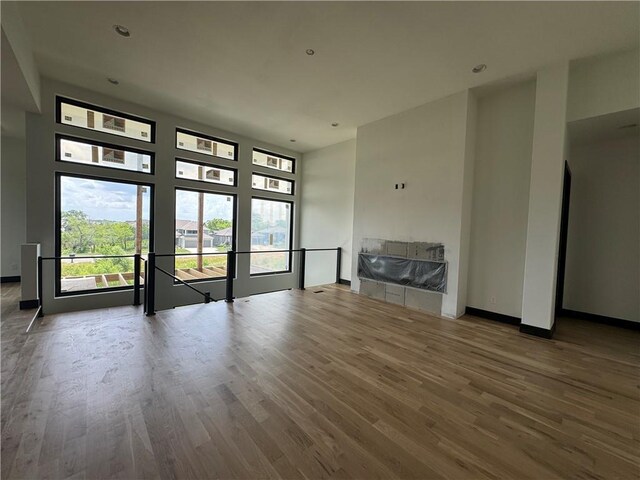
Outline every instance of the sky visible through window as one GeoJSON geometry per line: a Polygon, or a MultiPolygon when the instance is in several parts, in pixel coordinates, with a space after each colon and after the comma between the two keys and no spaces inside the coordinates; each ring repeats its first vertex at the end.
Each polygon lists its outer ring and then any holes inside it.
{"type": "MultiPolygon", "coordinates": [[[[136,221],[136,209],[137,185],[83,178],[69,177],[61,177],[61,210],[65,212],[73,210],[83,211],[91,220],[130,221],[136,221]]],[[[149,208],[150,194],[147,188],[143,198],[143,220],[149,220],[149,208]]]]}
{"type": "Polygon", "coordinates": [[[60,180],[60,203],[58,241],[60,254],[64,257],[59,263],[60,273],[59,289],[61,293],[68,293],[108,288],[126,288],[134,284],[134,269],[133,254],[144,254],[150,251],[151,229],[150,220],[151,186],[61,175],[60,180]],[[139,193],[141,216],[136,219],[139,193]]]}

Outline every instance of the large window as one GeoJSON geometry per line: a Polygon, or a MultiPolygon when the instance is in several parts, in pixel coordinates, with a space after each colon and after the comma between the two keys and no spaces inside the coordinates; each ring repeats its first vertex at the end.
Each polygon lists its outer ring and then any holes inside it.
{"type": "Polygon", "coordinates": [[[71,258],[60,260],[57,266],[58,276],[57,293],[61,295],[98,290],[130,288],[134,282],[134,272],[133,257],[93,258],[91,256],[116,256],[148,253],[152,242],[152,185],[127,183],[95,178],[57,174],[57,255],[71,258]]]}
{"type": "Polygon", "coordinates": [[[186,131],[181,129],[176,129],[176,149],[189,151],[211,156],[223,158],[229,160],[237,160],[237,144],[199,133],[186,131]]]}
{"type": "Polygon", "coordinates": [[[263,150],[257,149],[253,149],[253,155],[252,164],[261,166],[290,173],[294,173],[295,159],[276,154],[263,150]]]}
{"type": "Polygon", "coordinates": [[[275,250],[290,250],[292,243],[292,210],[293,206],[291,202],[271,200],[253,197],[252,202],[251,233],[251,250],[264,252],[266,253],[251,253],[250,272],[253,275],[287,272],[291,271],[291,254],[287,252],[269,252],[275,250]]]}
{"type": "Polygon", "coordinates": [[[56,139],[57,143],[57,155],[56,159],[60,161],[85,164],[89,165],[147,173],[153,173],[153,161],[154,153],[128,148],[82,139],[57,135],[56,139]]]}
{"type": "Polygon", "coordinates": [[[155,142],[155,122],[127,114],[91,105],[78,101],[57,97],[57,109],[58,123],[65,124],[148,142],[155,142]]]}
{"type": "Polygon", "coordinates": [[[235,195],[219,194],[192,190],[176,189],[175,210],[175,253],[184,255],[175,256],[175,275],[185,281],[193,281],[224,277],[226,273],[226,251],[233,249],[235,242],[235,195]]]}

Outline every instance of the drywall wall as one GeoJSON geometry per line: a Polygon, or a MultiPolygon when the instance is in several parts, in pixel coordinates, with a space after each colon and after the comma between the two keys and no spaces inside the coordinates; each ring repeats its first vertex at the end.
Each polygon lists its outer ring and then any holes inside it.
{"type": "Polygon", "coordinates": [[[466,91],[360,127],[357,134],[352,271],[352,289],[359,291],[356,258],[363,238],[377,238],[402,241],[441,242],[445,247],[445,257],[448,262],[448,292],[443,296],[442,315],[456,317],[464,312],[464,298],[459,298],[461,284],[466,286],[465,270],[460,268],[460,256],[464,249],[463,222],[469,220],[470,215],[463,215],[465,204],[471,202],[469,196],[473,176],[465,173],[465,166],[471,169],[472,153],[469,148],[472,138],[467,136],[467,122],[473,114],[473,101],[470,92],[466,91]],[[395,183],[405,183],[405,189],[394,189],[395,183]]]}
{"type": "Polygon", "coordinates": [[[640,220],[639,215],[640,193],[640,139],[636,136],[572,146],[570,166],[572,175],[566,271],[563,308],[576,311],[633,321],[640,322],[640,220]]]}
{"type": "Polygon", "coordinates": [[[0,175],[1,181],[0,215],[1,227],[1,261],[0,268],[2,277],[20,276],[20,252],[21,246],[26,240],[26,163],[25,142],[24,138],[2,136],[1,141],[0,175]]]}
{"type": "MultiPolygon", "coordinates": [[[[301,189],[301,215],[300,246],[307,248],[342,247],[341,278],[345,280],[351,280],[351,262],[356,146],[356,140],[354,139],[304,154],[301,163],[302,170],[301,189]]],[[[310,286],[336,282],[336,252],[307,252],[306,285],[310,286]]]]}
{"type": "Polygon", "coordinates": [[[640,72],[640,51],[636,49],[616,53],[573,61],[570,68],[569,91],[567,109],[567,121],[572,121],[640,107],[640,90],[639,86],[640,72]]]}
{"type": "MultiPolygon", "coordinates": [[[[29,93],[29,111],[39,111],[41,102],[41,94],[40,75],[34,59],[30,41],[17,6],[17,2],[4,1],[0,3],[0,13],[3,40],[9,41],[8,42],[21,76],[20,81],[25,83],[29,93]]],[[[4,50],[5,54],[10,50],[4,50]]]]}
{"type": "Polygon", "coordinates": [[[477,98],[473,92],[468,91],[466,102],[466,116],[465,123],[457,125],[459,135],[463,135],[464,141],[460,144],[463,148],[462,152],[463,157],[462,188],[462,200],[460,220],[460,246],[457,279],[458,279],[455,316],[461,316],[466,309],[468,290],[468,279],[470,248],[470,239],[472,207],[475,160],[475,148],[477,128],[477,98]]]}
{"type": "Polygon", "coordinates": [[[479,99],[478,104],[472,218],[471,223],[471,248],[469,267],[467,306],[520,318],[522,314],[522,294],[524,274],[530,175],[535,101],[535,81],[527,81],[492,93],[479,99]]]}
{"type": "Polygon", "coordinates": [[[537,73],[529,200],[522,310],[522,324],[552,332],[555,318],[555,295],[561,212],[564,163],[566,156],[566,111],[569,67],[567,62],[541,69],[537,73]]]}
{"type": "MultiPolygon", "coordinates": [[[[255,195],[264,198],[294,201],[294,214],[293,247],[299,246],[299,188],[293,196],[252,189],[251,172],[255,170],[273,175],[276,170],[271,171],[252,165],[252,151],[255,147],[293,157],[299,166],[300,154],[283,148],[151,109],[71,85],[43,78],[42,84],[42,114],[27,113],[27,171],[39,173],[28,177],[27,186],[27,242],[41,243],[43,256],[55,255],[55,172],[83,174],[118,180],[148,182],[154,184],[154,209],[155,249],[156,253],[172,253],[175,247],[175,187],[181,187],[237,195],[237,251],[251,250],[251,197],[255,195]],[[55,122],[55,98],[57,94],[156,121],[156,142],[151,144],[55,122]],[[55,133],[82,137],[119,145],[154,151],[156,168],[154,175],[55,161],[55,133]],[[238,161],[204,157],[174,148],[176,127],[181,127],[238,143],[238,161]],[[238,169],[238,187],[199,183],[175,177],[175,156],[207,161],[220,165],[238,169]]],[[[44,293],[45,309],[48,313],[123,305],[132,302],[132,290],[54,298],[55,274],[52,261],[44,267],[44,293]]],[[[258,276],[249,276],[249,255],[239,255],[234,295],[240,297],[262,292],[291,288],[297,285],[298,260],[294,257],[292,273],[258,276]]],[[[184,286],[173,284],[173,280],[163,275],[158,275],[156,302],[158,311],[180,305],[199,302],[201,298],[184,286]]],[[[225,298],[225,280],[213,280],[199,283],[197,287],[210,292],[214,299],[225,298]]],[[[158,258],[158,266],[170,271],[174,269],[171,257],[158,258]]],[[[299,182],[299,173],[290,174],[278,171],[277,176],[299,182]]]]}

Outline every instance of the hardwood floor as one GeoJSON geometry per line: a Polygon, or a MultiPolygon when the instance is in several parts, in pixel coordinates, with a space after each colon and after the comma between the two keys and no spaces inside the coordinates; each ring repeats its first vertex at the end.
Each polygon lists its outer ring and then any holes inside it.
{"type": "Polygon", "coordinates": [[[639,333],[576,320],[562,320],[552,341],[520,334],[518,328],[471,317],[446,321],[356,295],[338,286],[280,292],[224,303],[186,307],[162,312],[149,320],[134,306],[48,316],[28,335],[23,333],[31,313],[17,311],[17,287],[2,285],[2,478],[290,478],[430,478],[473,479],[640,478],[639,333]]]}

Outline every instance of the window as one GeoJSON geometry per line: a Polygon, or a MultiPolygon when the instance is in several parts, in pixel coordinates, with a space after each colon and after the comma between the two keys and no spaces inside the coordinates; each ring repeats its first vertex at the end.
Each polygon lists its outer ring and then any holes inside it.
{"type": "Polygon", "coordinates": [[[236,186],[236,170],[206,164],[197,162],[176,159],[176,178],[180,178],[211,183],[236,186]]]}
{"type": "Polygon", "coordinates": [[[130,138],[147,142],[155,142],[155,122],[130,115],[72,100],[57,97],[57,119],[59,123],[130,138]]]}
{"type": "Polygon", "coordinates": [[[278,155],[277,155],[270,152],[258,149],[253,149],[253,164],[290,173],[294,173],[294,165],[295,159],[278,155]]]}
{"type": "Polygon", "coordinates": [[[194,281],[226,277],[226,252],[232,249],[235,244],[235,196],[231,195],[181,189],[176,189],[175,218],[175,254],[203,254],[175,256],[175,275],[183,281],[194,281]]]}
{"type": "Polygon", "coordinates": [[[110,168],[134,171],[144,173],[153,173],[153,167],[154,153],[128,148],[82,139],[57,135],[56,139],[57,143],[57,160],[67,162],[78,163],[110,168]]]}
{"type": "Polygon", "coordinates": [[[292,212],[293,204],[289,202],[264,199],[252,197],[251,251],[262,251],[266,253],[251,253],[250,272],[253,275],[287,272],[291,271],[291,252],[278,252],[270,253],[269,250],[290,250],[292,243],[292,212]]]}
{"type": "Polygon", "coordinates": [[[61,295],[100,290],[109,290],[131,288],[134,282],[133,257],[109,258],[91,258],[92,255],[128,255],[148,253],[152,244],[153,227],[151,217],[153,194],[151,185],[139,184],[63,174],[57,174],[57,255],[73,258],[60,260],[57,265],[57,279],[56,294],[61,295]]]}
{"type": "Polygon", "coordinates": [[[237,144],[198,133],[177,129],[176,132],[176,149],[184,150],[222,158],[229,160],[236,160],[237,148],[237,144]]]}
{"type": "Polygon", "coordinates": [[[252,178],[252,188],[257,189],[293,195],[293,181],[291,181],[274,177],[269,177],[253,173],[252,178]]]}

